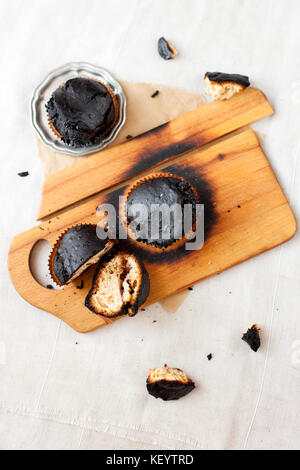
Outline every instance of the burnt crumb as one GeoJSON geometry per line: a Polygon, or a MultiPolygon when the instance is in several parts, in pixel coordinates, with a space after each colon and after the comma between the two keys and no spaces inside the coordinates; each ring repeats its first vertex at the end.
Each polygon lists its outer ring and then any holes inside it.
{"type": "Polygon", "coordinates": [[[153,320],[153,323],[157,323],[157,320],[153,320]]]}
{"type": "Polygon", "coordinates": [[[83,289],[84,285],[84,281],[82,279],[81,282],[79,286],[76,286],[76,288],[80,290],[83,289]]]}
{"type": "Polygon", "coordinates": [[[133,138],[133,136],[129,134],[126,136],[127,141],[128,140],[129,140],[133,138]]]}
{"type": "Polygon", "coordinates": [[[223,153],[222,155],[221,152],[218,156],[218,159],[222,161],[222,159],[223,161],[225,157],[223,153]]]}
{"type": "Polygon", "coordinates": [[[189,287],[188,289],[189,291],[193,291],[193,287],[189,287]]]}
{"type": "Polygon", "coordinates": [[[76,342],[75,344],[78,345],[80,343],[76,342]]]}
{"type": "Polygon", "coordinates": [[[158,90],[156,90],[151,96],[151,98],[155,98],[157,96],[159,96],[157,95],[161,92],[158,90]]]}
{"type": "Polygon", "coordinates": [[[213,357],[211,353],[207,355],[208,362],[209,361],[211,361],[213,357]]]}
{"type": "Polygon", "coordinates": [[[45,286],[48,288],[46,289],[52,290],[53,288],[53,286],[49,284],[50,285],[45,286]]]}
{"type": "Polygon", "coordinates": [[[39,226],[39,229],[43,231],[46,230],[41,226],[39,226]]]}
{"type": "Polygon", "coordinates": [[[259,328],[255,324],[243,335],[242,340],[246,342],[254,352],[257,352],[260,347],[261,343],[259,333],[259,328]]]}
{"type": "Polygon", "coordinates": [[[144,308],[139,309],[142,311],[143,311],[147,310],[144,308]]]}
{"type": "Polygon", "coordinates": [[[226,211],[229,213],[231,213],[231,210],[226,211]]]}
{"type": "Polygon", "coordinates": [[[165,60],[169,60],[174,58],[177,54],[177,52],[173,46],[163,37],[161,37],[158,41],[158,51],[160,56],[165,60]]]}
{"type": "Polygon", "coordinates": [[[240,204],[239,206],[238,204],[237,208],[241,208],[240,204]]]}
{"type": "Polygon", "coordinates": [[[19,171],[18,176],[22,177],[26,177],[30,174],[29,173],[28,171],[23,171],[25,172],[20,172],[19,171]]]}

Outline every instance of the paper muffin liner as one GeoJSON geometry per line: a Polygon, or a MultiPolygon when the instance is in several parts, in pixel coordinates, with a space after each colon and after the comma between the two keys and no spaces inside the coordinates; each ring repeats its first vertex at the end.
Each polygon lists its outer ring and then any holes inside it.
{"type": "MultiPolygon", "coordinates": [[[[56,254],[62,240],[67,233],[72,229],[76,227],[84,226],[88,225],[97,228],[97,224],[84,223],[80,223],[71,226],[64,230],[57,239],[54,245],[53,246],[48,259],[48,267],[51,278],[57,286],[63,287],[73,281],[69,281],[65,284],[62,284],[59,280],[55,274],[54,269],[54,262],[56,254]]],[[[114,246],[115,242],[109,239],[108,238],[106,243],[107,243],[111,244],[111,248],[114,246]]],[[[96,264],[98,261],[97,262],[92,264],[96,264]]],[[[91,256],[89,259],[93,257],[91,256]]],[[[83,265],[85,264],[84,262],[83,265]]],[[[80,273],[78,276],[79,277],[80,273]]],[[[76,279],[75,277],[74,280],[76,279]]]]}
{"type": "Polygon", "coordinates": [[[177,240],[175,240],[169,245],[165,247],[158,247],[150,243],[143,241],[137,240],[135,235],[131,228],[129,223],[127,219],[127,201],[129,197],[137,187],[147,181],[158,178],[164,178],[169,177],[178,179],[180,181],[187,183],[196,196],[200,203],[200,197],[197,191],[192,184],[183,177],[179,176],[175,174],[171,173],[158,172],[144,177],[134,183],[126,189],[123,195],[124,196],[123,201],[120,208],[120,214],[122,223],[126,230],[128,235],[129,239],[143,248],[144,250],[153,252],[154,253],[166,252],[177,249],[182,246],[189,240],[189,236],[193,233],[197,223],[197,219],[190,229],[187,234],[183,234],[183,237],[177,240]]]}
{"type": "MultiPolygon", "coordinates": [[[[113,101],[115,111],[115,115],[113,123],[108,127],[103,135],[105,135],[112,130],[112,129],[115,125],[119,115],[119,104],[116,96],[108,85],[102,82],[101,81],[91,77],[89,77],[86,79],[95,81],[99,83],[104,86],[109,93],[113,101]]],[[[48,118],[48,123],[51,130],[54,134],[56,136],[60,139],[62,140],[63,136],[58,132],[50,118],[49,112],[48,114],[47,112],[48,118]]],[[[58,88],[62,87],[66,84],[64,83],[63,83],[56,88],[58,88]]]]}

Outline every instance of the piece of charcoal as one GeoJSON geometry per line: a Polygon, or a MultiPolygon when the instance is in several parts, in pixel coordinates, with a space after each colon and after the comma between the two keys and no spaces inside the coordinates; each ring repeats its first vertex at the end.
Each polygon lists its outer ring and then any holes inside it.
{"type": "Polygon", "coordinates": [[[177,52],[173,46],[163,37],[161,37],[158,41],[158,51],[160,56],[165,60],[169,60],[174,58],[177,54],[177,52]]]}
{"type": "Polygon", "coordinates": [[[18,173],[18,176],[23,177],[27,177],[29,174],[29,172],[27,171],[22,172],[18,173]]]}
{"type": "Polygon", "coordinates": [[[207,355],[207,359],[210,361],[211,361],[213,357],[211,353],[207,355]]]}
{"type": "Polygon", "coordinates": [[[242,340],[246,342],[254,352],[257,352],[260,347],[261,343],[259,333],[259,328],[256,326],[258,325],[254,325],[243,335],[242,340]]]}
{"type": "Polygon", "coordinates": [[[156,98],[154,97],[158,96],[159,92],[160,94],[159,90],[156,90],[151,96],[151,98],[156,98]]]}

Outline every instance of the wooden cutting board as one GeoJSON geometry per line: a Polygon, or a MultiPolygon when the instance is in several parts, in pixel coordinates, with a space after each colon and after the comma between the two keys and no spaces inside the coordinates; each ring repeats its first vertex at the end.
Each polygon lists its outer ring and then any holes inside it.
{"type": "MultiPolygon", "coordinates": [[[[198,190],[205,205],[206,229],[206,240],[203,248],[198,251],[186,252],[182,251],[159,257],[142,254],[151,279],[151,291],[147,304],[151,304],[192,285],[201,280],[213,275],[274,247],[290,239],[296,233],[296,221],[291,209],[261,148],[255,133],[251,130],[245,130],[205,149],[165,164],[165,170],[186,177],[198,190]]],[[[96,208],[104,202],[116,203],[126,186],[91,197],[77,206],[69,209],[38,226],[18,236],[13,240],[9,254],[9,269],[12,281],[22,297],[35,306],[57,316],[79,332],[89,332],[113,321],[94,315],[84,307],[84,300],[90,287],[94,268],[85,273],[71,285],[60,291],[48,290],[37,283],[30,273],[30,253],[37,240],[47,239],[52,245],[64,229],[78,223],[86,222],[97,223],[96,208]],[[84,289],[78,290],[76,286],[84,279],[84,289]]],[[[94,191],[92,175],[87,168],[90,180],[90,188],[94,191]]],[[[237,120],[232,130],[240,127],[237,120]]],[[[122,321],[135,321],[127,318],[122,321]]],[[[270,114],[270,110],[264,114],[270,114]]]]}

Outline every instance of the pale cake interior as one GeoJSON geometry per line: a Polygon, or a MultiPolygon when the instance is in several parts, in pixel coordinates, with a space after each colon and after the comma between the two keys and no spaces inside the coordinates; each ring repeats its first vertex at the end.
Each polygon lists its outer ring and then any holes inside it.
{"type": "Polygon", "coordinates": [[[120,312],[124,305],[128,305],[128,313],[134,313],[129,305],[134,305],[139,293],[142,275],[139,265],[133,256],[125,254],[119,254],[110,260],[99,272],[91,299],[91,303],[98,313],[112,316],[120,312]]]}
{"type": "Polygon", "coordinates": [[[227,82],[220,84],[216,82],[211,81],[207,76],[205,80],[207,87],[204,92],[215,99],[219,99],[222,100],[229,99],[236,94],[242,91],[245,88],[241,85],[233,82],[227,82]]]}
{"type": "Polygon", "coordinates": [[[185,384],[190,382],[190,380],[187,376],[182,370],[175,368],[174,368],[162,367],[164,368],[150,369],[149,373],[148,380],[151,383],[157,382],[162,380],[169,381],[177,381],[185,384]]]}
{"type": "Polygon", "coordinates": [[[104,249],[97,253],[80,266],[74,273],[72,277],[67,281],[66,285],[70,284],[73,281],[77,278],[84,272],[92,265],[97,263],[112,247],[115,244],[111,241],[108,241],[104,249]]]}

